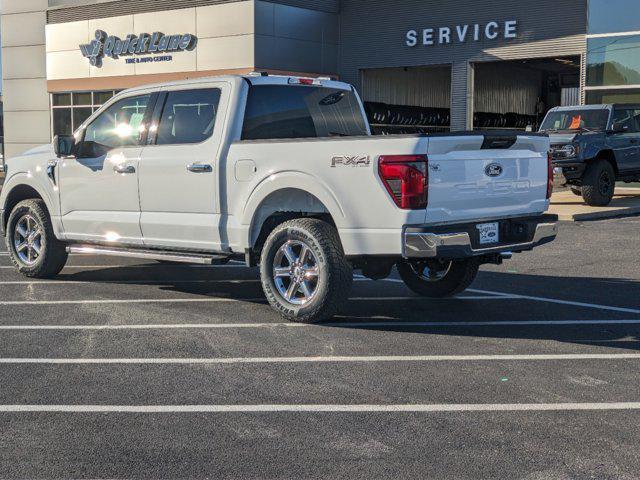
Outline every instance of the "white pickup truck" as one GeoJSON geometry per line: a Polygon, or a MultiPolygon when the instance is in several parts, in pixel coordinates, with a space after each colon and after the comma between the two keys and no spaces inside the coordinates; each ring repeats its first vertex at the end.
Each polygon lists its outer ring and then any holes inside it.
{"type": "Polygon", "coordinates": [[[384,279],[396,265],[400,276],[415,293],[430,297],[452,296],[469,287],[482,263],[501,263],[502,259],[555,239],[557,218],[547,214],[551,185],[548,136],[499,132],[372,137],[360,99],[351,85],[330,80],[256,74],[191,80],[137,88],[122,92],[93,114],[72,136],[57,136],[53,143],[6,161],[6,180],[0,196],[1,225],[13,263],[27,277],[53,277],[61,271],[69,253],[88,252],[174,262],[223,263],[233,258],[244,258],[249,266],[259,265],[264,292],[270,304],[292,321],[317,322],[335,315],[349,295],[355,268],[371,279],[384,279]]]}

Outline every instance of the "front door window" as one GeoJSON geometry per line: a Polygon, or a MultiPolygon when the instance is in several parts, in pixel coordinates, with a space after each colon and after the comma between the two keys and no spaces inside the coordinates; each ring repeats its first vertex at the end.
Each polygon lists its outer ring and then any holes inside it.
{"type": "Polygon", "coordinates": [[[88,157],[93,158],[101,156],[116,148],[135,146],[139,145],[145,130],[144,120],[151,94],[130,97],[117,101],[100,114],[93,122],[86,127],[79,154],[80,157],[88,157]]]}

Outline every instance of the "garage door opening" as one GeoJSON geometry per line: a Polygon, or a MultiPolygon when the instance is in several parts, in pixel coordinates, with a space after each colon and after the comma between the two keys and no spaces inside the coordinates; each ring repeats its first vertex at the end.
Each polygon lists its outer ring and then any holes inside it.
{"type": "Polygon", "coordinates": [[[438,66],[436,67],[415,67],[362,70],[362,96],[373,133],[377,135],[439,132],[448,131],[450,126],[451,82],[451,66],[438,66]]]}
{"type": "Polygon", "coordinates": [[[578,105],[580,101],[580,56],[528,60],[479,63],[475,64],[474,100],[474,129],[510,129],[525,130],[528,126],[535,131],[549,109],[558,106],[578,105]]]}

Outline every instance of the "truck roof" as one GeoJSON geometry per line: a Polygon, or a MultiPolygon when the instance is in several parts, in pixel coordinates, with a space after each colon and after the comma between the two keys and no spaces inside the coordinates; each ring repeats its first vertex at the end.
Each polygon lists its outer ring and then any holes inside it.
{"type": "Polygon", "coordinates": [[[350,84],[331,79],[327,77],[316,77],[318,78],[296,76],[274,75],[258,72],[245,75],[227,75],[200,77],[175,81],[156,83],[138,86],[126,90],[123,92],[132,92],[150,89],[158,89],[166,87],[197,85],[214,81],[229,81],[234,82],[240,79],[247,81],[252,85],[299,85],[306,81],[314,82],[310,85],[323,86],[338,89],[351,90],[352,86],[350,84]]]}
{"type": "Polygon", "coordinates": [[[550,110],[553,111],[570,111],[578,109],[581,110],[596,110],[611,109],[613,105],[609,104],[600,104],[598,105],[585,105],[565,106],[555,107],[550,110]]]}
{"type": "Polygon", "coordinates": [[[583,110],[595,110],[608,109],[629,108],[633,108],[640,109],[640,104],[626,104],[616,103],[614,104],[606,104],[584,105],[569,106],[555,107],[550,110],[553,111],[569,111],[578,109],[583,110]]]}

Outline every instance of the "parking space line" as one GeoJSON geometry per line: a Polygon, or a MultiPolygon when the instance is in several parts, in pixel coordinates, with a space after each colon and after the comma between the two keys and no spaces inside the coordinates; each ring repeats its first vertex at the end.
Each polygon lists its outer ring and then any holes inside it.
{"type": "MultiPolygon", "coordinates": [[[[74,300],[22,300],[0,301],[0,306],[43,305],[73,305],[96,304],[139,304],[162,303],[219,303],[228,302],[232,303],[243,302],[266,303],[266,298],[224,298],[208,297],[206,298],[156,298],[142,299],[138,298],[128,299],[96,299],[74,300]]],[[[408,296],[406,297],[353,297],[348,300],[355,301],[435,301],[433,299],[415,296],[408,296]]],[[[496,300],[498,297],[484,297],[464,296],[445,299],[439,299],[439,301],[474,300],[496,300]]],[[[499,299],[509,299],[504,296],[499,299]]]]}
{"type": "MultiPolygon", "coordinates": [[[[587,308],[624,313],[640,314],[640,309],[629,308],[566,300],[476,289],[468,289],[467,292],[482,294],[478,296],[467,295],[453,298],[461,300],[526,300],[587,308]]],[[[132,300],[124,300],[48,301],[14,301],[0,302],[0,305],[59,304],[92,303],[160,303],[170,301],[163,299],[152,299],[148,300],[134,299],[132,300]]],[[[124,267],[133,268],[140,268],[159,267],[159,265],[149,264],[141,265],[102,265],[68,266],[67,269],[92,269],[124,267]]],[[[398,297],[352,297],[353,301],[374,300],[396,301],[403,300],[429,300],[422,297],[398,297]]],[[[247,268],[242,262],[220,266],[198,265],[173,265],[170,267],[203,268],[247,268]]],[[[0,285],[22,284],[29,285],[40,283],[46,284],[61,283],[54,281],[49,282],[41,281],[8,281],[0,283],[0,285]]],[[[236,299],[210,299],[181,299],[172,301],[179,302],[203,302],[226,301],[236,301],[236,299]]],[[[180,280],[175,282],[161,281],[152,281],[146,282],[155,284],[170,283],[209,283],[207,280],[194,281],[186,280],[180,280]]],[[[115,281],[93,282],[70,281],[66,283],[127,283],[127,281],[121,282],[115,281]]],[[[354,281],[371,281],[360,275],[354,275],[354,281]]],[[[385,279],[381,281],[396,283],[405,283],[400,279],[385,279]]],[[[250,279],[236,282],[258,282],[258,280],[250,279]]],[[[0,266],[0,268],[13,269],[13,266],[0,266]]],[[[136,283],[144,284],[145,282],[130,281],[136,283]]],[[[216,280],[221,283],[225,280],[216,280]]]]}
{"type": "Polygon", "coordinates": [[[318,325],[288,322],[232,323],[201,323],[155,324],[109,324],[85,325],[0,325],[0,331],[58,330],[99,331],[117,330],[192,329],[240,329],[286,327],[306,328],[317,327],[363,328],[412,327],[428,328],[449,327],[524,326],[574,326],[597,325],[640,325],[640,319],[636,320],[582,320],[500,321],[480,321],[422,322],[386,321],[374,322],[340,322],[322,323],[318,325]]]}
{"type": "Polygon", "coordinates": [[[93,331],[108,330],[152,330],[157,329],[161,330],[166,329],[237,329],[256,328],[291,327],[298,328],[311,326],[307,324],[288,322],[265,322],[261,323],[219,323],[179,324],[121,324],[115,325],[111,324],[93,325],[0,325],[0,331],[45,330],[89,330],[93,331]]]}
{"type": "MultiPolygon", "coordinates": [[[[114,268],[155,268],[159,269],[164,268],[179,268],[192,269],[196,268],[201,269],[206,269],[237,268],[243,268],[248,269],[247,265],[236,264],[214,265],[182,264],[177,263],[173,264],[137,264],[121,264],[99,265],[66,265],[63,269],[91,269],[114,268]]],[[[4,266],[0,266],[0,269],[11,269],[15,270],[15,266],[11,265],[6,265],[4,266]]]]}
{"type": "Polygon", "coordinates": [[[589,303],[573,301],[543,297],[506,293],[482,290],[475,290],[474,288],[473,292],[483,294],[500,296],[498,298],[506,298],[528,300],[564,305],[581,307],[618,312],[627,313],[640,314],[640,309],[628,308],[589,303]]]}
{"type": "Polygon", "coordinates": [[[0,405],[0,413],[365,413],[369,412],[388,413],[486,412],[569,411],[640,410],[640,402],[613,402],[609,403],[551,403],[517,404],[397,404],[379,405],[357,404],[349,405],[329,404],[319,405],[289,404],[243,405],[0,405]]]}
{"type": "Polygon", "coordinates": [[[332,322],[319,325],[339,327],[354,328],[360,327],[364,328],[379,327],[476,327],[499,326],[545,326],[600,325],[640,325],[640,319],[636,320],[615,320],[608,319],[604,320],[534,320],[512,321],[460,321],[438,322],[385,321],[375,322],[332,322]]]}
{"type": "Polygon", "coordinates": [[[581,360],[633,360],[640,359],[640,354],[623,353],[619,354],[531,354],[509,355],[422,355],[400,356],[325,356],[293,357],[254,357],[188,358],[0,358],[0,364],[44,364],[105,365],[112,364],[123,365],[201,365],[232,364],[274,364],[297,363],[379,363],[402,362],[470,362],[497,361],[558,361],[581,360]]]}
{"type": "MultiPolygon", "coordinates": [[[[542,297],[508,293],[476,289],[467,289],[466,292],[476,293],[493,296],[497,299],[514,299],[527,300],[573,306],[626,313],[640,314],[640,309],[636,309],[589,303],[542,297]]],[[[405,283],[401,280],[388,278],[381,281],[396,283],[405,283]]],[[[359,276],[357,280],[369,280],[359,276]]]]}
{"type": "Polygon", "coordinates": [[[259,279],[234,280],[214,279],[189,280],[185,279],[151,280],[142,279],[140,280],[30,280],[8,281],[0,281],[0,285],[70,285],[85,284],[89,285],[104,284],[138,284],[142,286],[147,284],[151,285],[160,284],[197,284],[220,283],[260,283],[259,279]]]}
{"type": "Polygon", "coordinates": [[[0,306],[40,305],[67,305],[100,304],[134,304],[157,303],[220,303],[227,302],[231,303],[240,302],[245,302],[266,303],[266,298],[223,298],[210,297],[206,298],[161,298],[141,299],[137,298],[131,299],[97,299],[75,300],[36,300],[14,301],[0,301],[0,306]]]}

